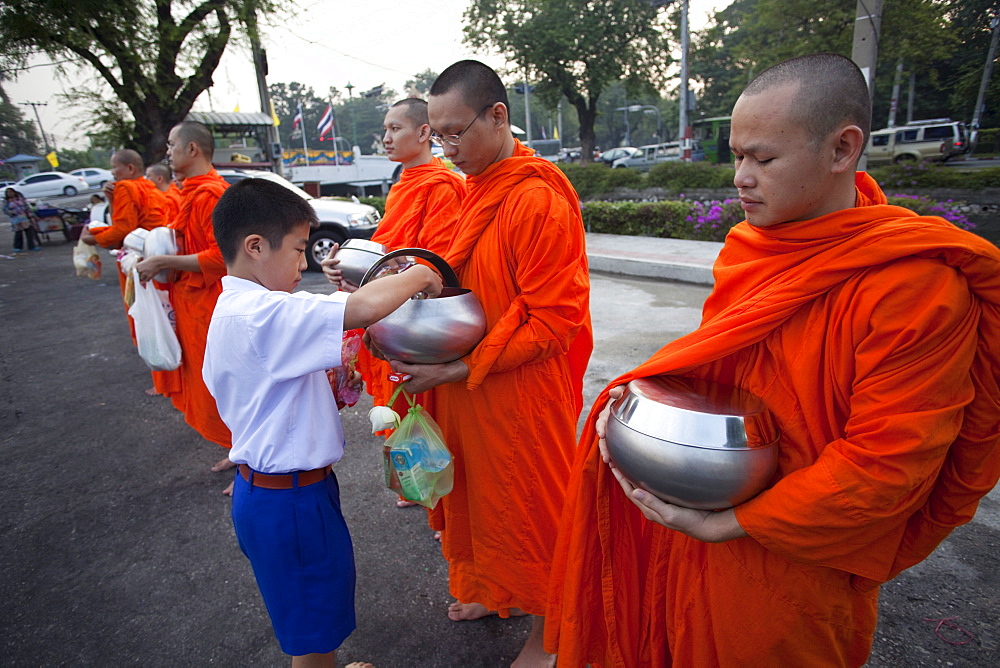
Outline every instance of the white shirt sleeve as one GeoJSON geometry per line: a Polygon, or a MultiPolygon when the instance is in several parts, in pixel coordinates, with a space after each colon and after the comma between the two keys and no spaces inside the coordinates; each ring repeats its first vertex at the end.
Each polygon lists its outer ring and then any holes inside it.
{"type": "Polygon", "coordinates": [[[272,293],[273,298],[260,301],[259,307],[248,314],[247,324],[250,335],[250,344],[257,353],[265,369],[275,381],[289,380],[341,365],[344,314],[346,301],[351,293],[337,292],[330,295],[303,293],[290,294],[272,293]]]}

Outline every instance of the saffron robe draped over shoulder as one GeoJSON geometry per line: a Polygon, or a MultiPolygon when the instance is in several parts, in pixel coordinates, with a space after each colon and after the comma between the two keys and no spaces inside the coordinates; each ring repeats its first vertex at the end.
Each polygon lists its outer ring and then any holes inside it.
{"type": "Polygon", "coordinates": [[[464,360],[470,371],[467,382],[443,384],[433,389],[434,413],[456,462],[454,490],[436,507],[443,519],[442,551],[449,564],[450,593],[462,602],[478,602],[506,617],[514,606],[532,614],[543,614],[559,515],[575,446],[576,424],[582,404],[582,379],[593,344],[589,310],[589,282],[583,224],[577,195],[561,171],[517,142],[514,156],[496,163],[478,176],[471,177],[456,236],[445,258],[456,271],[463,287],[470,288],[482,302],[487,318],[487,336],[464,360]]]}
{"type": "Polygon", "coordinates": [[[705,305],[700,329],[665,346],[643,365],[614,381],[609,388],[639,377],[671,373],[735,384],[762,397],[776,418],[781,438],[778,471],[769,489],[734,510],[748,537],[717,544],[703,543],[645,520],[600,459],[593,423],[608,401],[607,388],[595,403],[580,443],[561,524],[546,627],[546,648],[559,653],[560,665],[642,666],[685,665],[862,665],[868,656],[876,622],[878,585],[928,556],[953,528],[969,521],[1000,473],[1000,252],[995,246],[944,221],[889,205],[873,179],[859,172],[857,207],[813,220],[759,229],[740,222],[731,232],[715,266],[716,286],[705,305]]]}
{"type": "Polygon", "coordinates": [[[205,438],[226,448],[231,447],[231,433],[219,416],[215,401],[204,383],[202,372],[208,329],[217,299],[222,290],[221,279],[226,273],[225,265],[214,236],[211,216],[215,205],[228,185],[214,169],[205,175],[186,178],[182,189],[180,210],[172,225],[181,237],[184,255],[197,255],[200,272],[182,271],[173,285],[172,298],[176,316],[176,331],[182,350],[181,374],[182,378],[182,398],[172,397],[176,407],[184,413],[186,422],[205,438]]]}
{"type": "MultiPolygon", "coordinates": [[[[394,250],[410,247],[423,248],[443,257],[454,237],[462,202],[466,189],[464,177],[448,169],[440,159],[434,157],[430,163],[404,169],[399,182],[393,185],[386,200],[385,214],[371,240],[394,250]]],[[[374,405],[386,405],[396,386],[386,378],[391,369],[387,363],[371,356],[367,349],[362,349],[359,354],[358,367],[364,378],[368,392],[373,397],[374,405]]],[[[409,406],[401,395],[396,401],[395,408],[400,415],[404,414],[409,406]]],[[[426,399],[422,396],[417,400],[429,410],[426,399]]]]}

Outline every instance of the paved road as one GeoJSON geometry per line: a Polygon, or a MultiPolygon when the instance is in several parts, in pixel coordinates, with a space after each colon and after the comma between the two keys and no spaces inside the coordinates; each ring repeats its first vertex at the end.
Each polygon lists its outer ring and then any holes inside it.
{"type": "MultiPolygon", "coordinates": [[[[114,274],[95,282],[73,276],[70,245],[54,238],[40,251],[0,260],[0,373],[3,407],[0,417],[0,546],[0,665],[287,665],[274,640],[248,565],[237,547],[228,515],[230,502],[219,494],[228,478],[208,471],[222,451],[200,440],[163,398],[144,396],[150,378],[128,341],[114,274]]],[[[376,439],[368,432],[365,401],[342,414],[350,449],[337,469],[357,553],[359,627],[341,649],[342,661],[371,660],[379,667],[500,666],[510,663],[529,631],[528,619],[490,620],[457,624],[447,621],[446,566],[418,508],[395,509],[392,494],[382,487],[376,439]]],[[[1000,504],[994,492],[975,523],[957,532],[930,561],[885,588],[883,615],[872,666],[953,665],[997,665],[1000,576],[1000,504]],[[952,617],[975,637],[968,645],[951,645],[934,636],[934,625],[922,619],[952,617]]],[[[592,305],[598,345],[585,382],[588,404],[608,380],[646,358],[663,343],[696,327],[707,287],[594,276],[592,305]]],[[[303,287],[325,290],[321,277],[312,273],[303,287]]],[[[0,254],[10,249],[10,231],[0,229],[0,254]]]]}

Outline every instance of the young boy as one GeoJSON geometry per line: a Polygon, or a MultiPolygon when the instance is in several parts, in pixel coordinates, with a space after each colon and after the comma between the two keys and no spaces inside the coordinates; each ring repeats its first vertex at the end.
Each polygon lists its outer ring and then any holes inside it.
{"type": "Polygon", "coordinates": [[[262,179],[246,179],[226,190],[212,213],[215,236],[228,270],[209,328],[203,377],[232,436],[231,460],[237,464],[232,515],[240,548],[249,559],[282,650],[292,656],[292,666],[335,666],[334,651],[355,628],[354,594],[355,572],[351,540],[340,508],[338,482],[330,467],[343,455],[344,436],[326,370],[341,365],[342,331],[369,325],[391,313],[418,291],[437,296],[442,286],[440,278],[426,266],[415,266],[400,274],[379,279],[354,293],[338,292],[332,295],[293,293],[306,266],[305,253],[309,232],[318,222],[310,205],[289,189],[262,179]]]}

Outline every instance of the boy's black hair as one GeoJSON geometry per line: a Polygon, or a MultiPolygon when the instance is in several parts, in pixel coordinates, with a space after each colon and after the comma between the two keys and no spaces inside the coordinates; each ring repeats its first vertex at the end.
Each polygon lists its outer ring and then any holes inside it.
{"type": "Polygon", "coordinates": [[[217,203],[212,214],[213,227],[216,240],[226,264],[232,264],[237,257],[240,246],[245,238],[252,234],[258,234],[265,238],[273,250],[279,248],[285,236],[303,223],[308,223],[312,229],[319,224],[314,210],[306,200],[288,188],[263,178],[246,178],[227,188],[217,203]]]}

